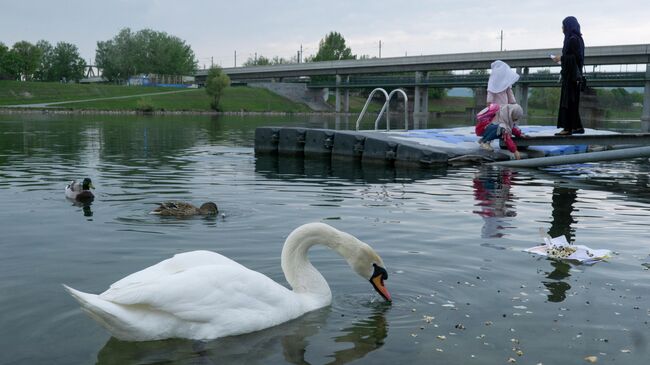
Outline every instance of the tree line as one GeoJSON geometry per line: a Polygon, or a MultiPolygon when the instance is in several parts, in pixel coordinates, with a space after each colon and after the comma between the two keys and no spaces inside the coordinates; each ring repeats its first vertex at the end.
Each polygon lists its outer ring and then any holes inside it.
{"type": "MultiPolygon", "coordinates": [[[[178,37],[149,29],[133,32],[128,28],[124,28],[112,39],[105,41],[98,41],[95,58],[95,66],[103,70],[103,77],[110,82],[122,82],[135,75],[139,74],[190,75],[196,70],[197,63],[191,47],[178,37]]],[[[25,41],[18,41],[10,48],[0,41],[0,79],[9,80],[40,81],[78,81],[84,77],[86,63],[80,55],[76,45],[62,41],[53,46],[47,41],[41,40],[35,44],[25,41]]]]}
{"type": "Polygon", "coordinates": [[[8,80],[43,81],[78,80],[83,77],[85,62],[80,56],[76,46],[66,42],[60,42],[53,46],[48,41],[40,40],[35,44],[25,41],[18,41],[10,48],[0,41],[0,79],[8,80]]]}

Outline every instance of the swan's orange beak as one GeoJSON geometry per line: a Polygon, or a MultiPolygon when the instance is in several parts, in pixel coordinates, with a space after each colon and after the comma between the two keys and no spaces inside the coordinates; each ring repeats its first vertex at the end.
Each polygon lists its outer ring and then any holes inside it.
{"type": "Polygon", "coordinates": [[[390,302],[391,300],[391,296],[384,284],[383,278],[382,275],[379,275],[374,277],[370,280],[375,290],[385,299],[390,302]]]}
{"type": "Polygon", "coordinates": [[[390,302],[391,300],[391,296],[384,284],[384,280],[388,277],[387,271],[382,267],[381,267],[373,263],[374,271],[370,281],[376,291],[386,300],[390,302]]]}

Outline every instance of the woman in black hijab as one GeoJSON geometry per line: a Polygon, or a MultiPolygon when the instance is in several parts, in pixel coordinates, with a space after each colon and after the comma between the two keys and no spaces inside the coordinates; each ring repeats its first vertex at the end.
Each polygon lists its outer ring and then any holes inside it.
{"type": "Polygon", "coordinates": [[[579,113],[580,87],[579,83],[581,78],[584,61],[584,43],[580,29],[580,25],[575,17],[569,16],[564,19],[562,23],[562,28],[564,35],[564,42],[561,56],[555,56],[554,60],[561,63],[561,78],[562,80],[560,102],[557,124],[557,128],[564,128],[555,135],[583,134],[584,132],[579,113]]]}

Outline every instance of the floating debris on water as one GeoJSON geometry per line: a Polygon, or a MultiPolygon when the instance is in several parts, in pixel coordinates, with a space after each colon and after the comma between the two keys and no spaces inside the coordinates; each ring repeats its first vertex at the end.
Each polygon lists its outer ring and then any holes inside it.
{"type": "Polygon", "coordinates": [[[432,323],[432,321],[436,318],[433,316],[424,315],[423,317],[423,321],[425,321],[427,323],[432,323]]]}
{"type": "Polygon", "coordinates": [[[584,358],[584,360],[590,363],[596,363],[598,361],[598,357],[596,356],[588,356],[584,358]]]}
{"type": "Polygon", "coordinates": [[[439,335],[435,337],[438,338],[440,340],[445,340],[446,338],[447,337],[443,335],[439,335]]]}

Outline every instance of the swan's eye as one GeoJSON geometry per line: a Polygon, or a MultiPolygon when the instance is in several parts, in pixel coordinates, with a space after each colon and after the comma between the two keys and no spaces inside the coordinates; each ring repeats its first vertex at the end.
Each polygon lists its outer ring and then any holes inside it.
{"type": "Polygon", "coordinates": [[[373,263],[374,271],[372,275],[372,277],[374,277],[381,276],[382,280],[387,280],[388,276],[387,271],[383,268],[373,263]]]}

